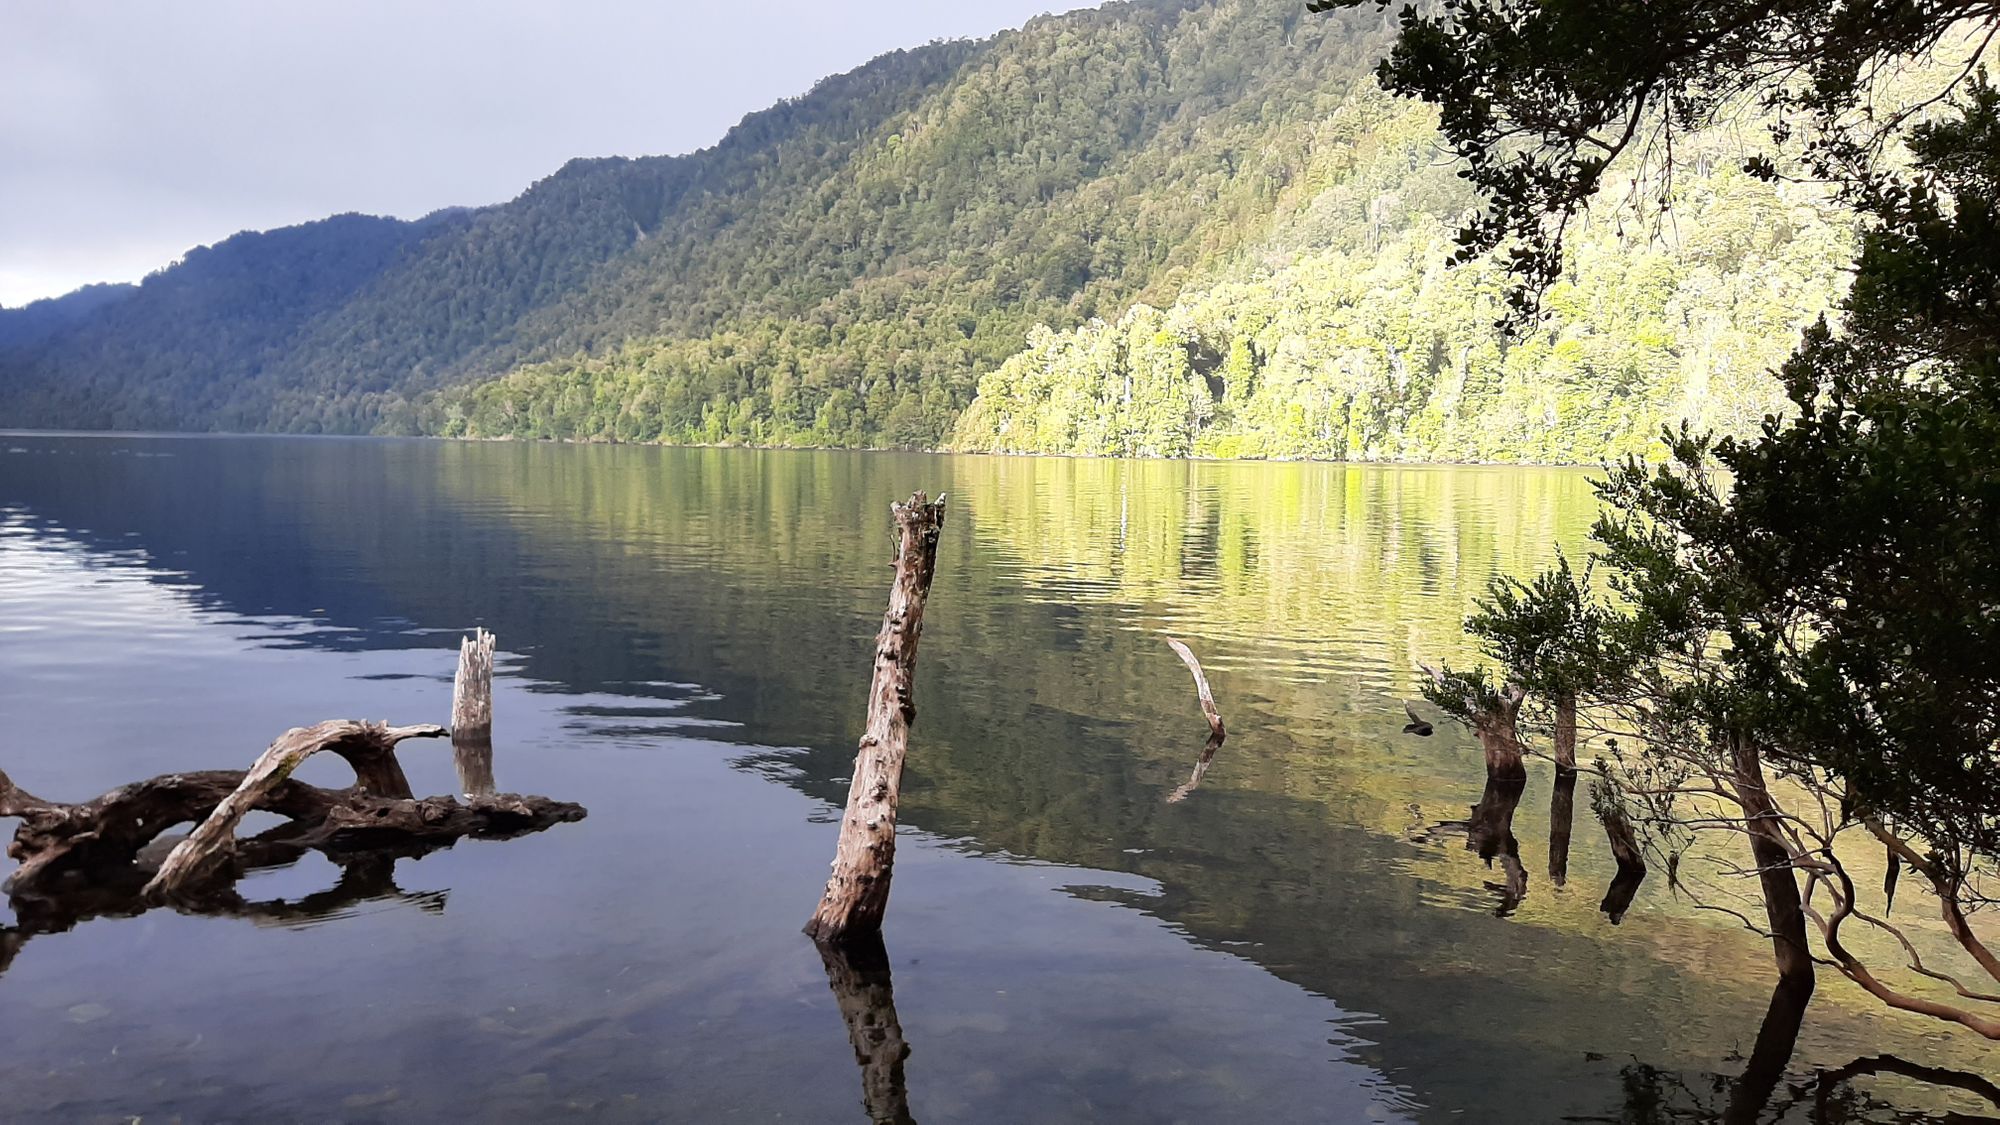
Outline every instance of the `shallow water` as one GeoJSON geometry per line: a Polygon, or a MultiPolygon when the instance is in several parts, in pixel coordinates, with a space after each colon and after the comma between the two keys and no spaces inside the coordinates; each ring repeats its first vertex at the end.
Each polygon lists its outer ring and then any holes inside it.
{"type": "MultiPolygon", "coordinates": [[[[69,801],[172,769],[241,767],[286,726],[332,717],[443,721],[459,632],[481,623],[499,634],[495,768],[501,788],[582,802],[589,819],[512,841],[467,841],[421,858],[336,865],[319,855],[243,882],[263,920],[150,913],[0,939],[0,1087],[8,1120],[865,1120],[862,1078],[825,967],[799,931],[825,875],[890,568],[888,502],[921,486],[951,497],[922,651],[898,871],[886,934],[893,1012],[910,1047],[900,1097],[915,1121],[1699,1120],[1722,1114],[1766,1010],[1769,954],[1751,936],[1686,912],[1654,879],[1615,927],[1597,909],[1614,867],[1585,810],[1563,887],[1546,875],[1549,774],[1537,765],[1514,823],[1528,886],[1519,903],[1449,829],[1481,795],[1477,748],[1454,728],[1422,740],[1400,733],[1417,658],[1466,656],[1457,622],[1493,572],[1524,573],[1581,544],[1595,512],[1585,473],[1561,470],[1241,465],[299,439],[10,436],[0,437],[0,761],[25,790],[69,801]],[[1206,665],[1231,735],[1198,789],[1174,803],[1206,736],[1188,676],[1159,633],[1186,638],[1206,665]]],[[[1854,1003],[1828,981],[1762,1119],[1814,1119],[1809,1073],[1886,1051],[1933,1066],[1981,1069],[1980,1048],[1854,1003]]],[[[1823,1120],[1903,1120],[1946,1108],[2000,1114],[1964,1092],[1878,1074],[1839,1085],[1823,1120]]],[[[402,754],[418,792],[455,790],[448,749],[412,742],[402,754]]],[[[307,779],[341,784],[339,763],[314,761],[307,779]]]]}

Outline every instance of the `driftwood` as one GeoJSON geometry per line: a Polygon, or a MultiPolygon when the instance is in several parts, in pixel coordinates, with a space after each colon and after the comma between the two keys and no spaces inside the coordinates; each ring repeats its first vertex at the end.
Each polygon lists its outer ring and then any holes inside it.
{"type": "Polygon", "coordinates": [[[454,686],[451,732],[455,764],[462,793],[469,797],[491,796],[495,791],[492,751],[492,674],[495,639],[492,633],[480,627],[471,637],[463,638],[454,686]]]}
{"type": "Polygon", "coordinates": [[[531,832],[585,816],[582,807],[541,797],[502,795],[461,804],[450,797],[384,796],[373,787],[403,776],[392,749],[401,738],[442,734],[436,727],[390,728],[381,724],[337,721],[286,732],[249,771],[204,771],[170,774],[120,787],[80,805],[51,802],[26,794],[0,773],[0,815],[21,819],[7,853],[21,863],[6,887],[18,897],[42,898],[105,891],[118,895],[185,898],[249,867],[292,861],[309,849],[332,851],[417,844],[442,846],[465,836],[496,838],[531,832]],[[357,785],[343,790],[323,789],[288,776],[307,755],[322,750],[337,753],[356,767],[357,785]],[[235,841],[232,831],[246,812],[272,811],[289,821],[247,841],[235,841]],[[190,822],[201,825],[157,865],[147,847],[169,830],[190,822]]]}
{"type": "Polygon", "coordinates": [[[945,516],[945,496],[930,502],[924,492],[915,492],[908,502],[891,505],[898,535],[893,585],[876,644],[865,732],[860,740],[830,878],[805,932],[821,944],[878,934],[886,907],[893,869],[897,806],[910,726],[914,720],[913,687],[916,652],[922,629],[922,618],[934,573],[938,543],[945,516]]]}
{"type": "Polygon", "coordinates": [[[1188,781],[1174,791],[1167,799],[1170,804],[1182,801],[1200,785],[1218,750],[1226,740],[1226,728],[1213,699],[1205,674],[1197,658],[1185,644],[1171,637],[1166,637],[1165,641],[1187,666],[1192,674],[1201,708],[1210,729],[1210,735],[1188,781]]]}
{"type": "Polygon", "coordinates": [[[829,983],[841,1013],[862,1077],[863,1105],[870,1121],[876,1125],[914,1125],[909,1108],[904,1063],[911,1051],[904,1037],[895,1007],[890,962],[878,934],[839,944],[822,943],[819,947],[829,983]]]}
{"type": "MultiPolygon", "coordinates": [[[[219,801],[190,836],[178,844],[144,891],[148,898],[164,898],[187,889],[225,867],[234,854],[234,830],[247,813],[264,807],[271,790],[288,781],[307,757],[322,751],[335,751],[352,762],[368,762],[368,774],[357,764],[358,789],[391,798],[408,798],[411,792],[393,752],[397,743],[411,737],[440,737],[447,732],[433,725],[395,727],[351,721],[332,721],[286,731],[258,758],[233,791],[219,801]],[[380,784],[394,784],[394,791],[382,792],[370,780],[372,776],[380,784]]],[[[322,823],[334,813],[328,808],[322,823]]]]}

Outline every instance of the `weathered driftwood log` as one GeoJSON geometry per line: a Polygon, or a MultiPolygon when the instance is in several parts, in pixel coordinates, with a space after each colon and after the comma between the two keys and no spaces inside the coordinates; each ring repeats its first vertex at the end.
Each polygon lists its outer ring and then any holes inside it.
{"type": "Polygon", "coordinates": [[[391,728],[382,724],[337,720],[289,730],[275,741],[246,772],[236,789],[221,800],[188,838],[177,845],[144,891],[148,898],[162,898],[179,893],[225,867],[235,852],[234,830],[246,814],[262,807],[270,791],[285,783],[308,757],[322,751],[335,751],[352,762],[367,762],[369,774],[356,764],[359,787],[380,796],[408,798],[411,792],[393,753],[397,743],[411,737],[442,737],[446,731],[432,724],[391,728]],[[388,779],[387,770],[393,770],[397,792],[383,792],[370,783],[371,776],[378,784],[388,779]]]}
{"type": "Polygon", "coordinates": [[[495,639],[492,633],[480,627],[472,637],[463,638],[454,686],[451,731],[455,765],[462,793],[468,797],[489,796],[495,792],[492,750],[492,673],[495,639]]]}
{"type": "Polygon", "coordinates": [[[839,945],[822,943],[819,947],[831,990],[835,997],[862,1075],[863,1104],[870,1121],[878,1125],[914,1125],[909,1108],[904,1063],[910,1053],[895,1008],[890,963],[878,934],[839,945]]]}
{"type": "Polygon", "coordinates": [[[1166,642],[1188,667],[1193,677],[1201,707],[1210,729],[1210,735],[1188,781],[1167,797],[1169,803],[1181,802],[1200,785],[1216,753],[1226,738],[1226,728],[1214,701],[1202,667],[1192,652],[1183,642],[1168,636],[1166,642]]]}
{"type": "Polygon", "coordinates": [[[879,932],[891,885],[898,797],[909,731],[914,718],[913,679],[923,614],[934,573],[937,548],[945,513],[945,496],[930,502],[924,492],[916,492],[908,502],[891,505],[898,538],[889,603],[876,641],[865,731],[859,744],[831,874],[818,907],[804,929],[816,942],[835,942],[879,932]]]}
{"type": "MultiPolygon", "coordinates": [[[[123,786],[80,805],[56,803],[25,793],[0,773],[0,814],[21,820],[7,852],[21,864],[8,883],[19,916],[22,902],[49,901],[56,912],[72,909],[58,900],[77,900],[74,907],[104,913],[138,913],[142,888],[179,856],[182,871],[287,864],[311,849],[333,852],[388,846],[404,851],[441,847],[465,836],[496,838],[532,832],[586,815],[580,806],[539,797],[498,795],[462,805],[450,798],[386,797],[362,783],[345,790],[324,789],[296,780],[277,767],[303,760],[302,748],[331,750],[354,764],[358,779],[381,781],[395,766],[393,741],[412,733],[439,733],[439,728],[392,728],[345,721],[287,732],[259,762],[267,771],[205,771],[171,774],[123,786]],[[231,799],[228,830],[198,831],[163,854],[155,842],[167,831],[187,823],[208,825],[231,799]],[[287,822],[242,842],[231,839],[235,823],[251,808],[280,814],[287,822]],[[197,835],[210,842],[205,853],[182,855],[197,835]]],[[[182,892],[192,892],[201,879],[185,872],[178,881],[182,892]]]]}

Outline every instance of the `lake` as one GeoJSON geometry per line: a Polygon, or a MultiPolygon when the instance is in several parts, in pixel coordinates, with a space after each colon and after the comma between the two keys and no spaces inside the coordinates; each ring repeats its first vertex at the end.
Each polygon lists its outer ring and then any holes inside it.
{"type": "MultiPolygon", "coordinates": [[[[1464,731],[1403,735],[1418,659],[1470,657],[1458,623],[1493,573],[1526,573],[1585,542],[1596,505],[1583,470],[1149,462],[364,440],[0,434],[0,765],[28,792],[70,802],[171,770],[244,767],[285,728],[332,717],[445,722],[459,634],[480,624],[498,633],[494,767],[500,789],[581,802],[589,818],[534,835],[338,866],[319,855],[244,880],[245,917],[148,912],[51,928],[0,915],[0,1116],[12,1121],[867,1120],[862,1072],[822,959],[802,934],[831,858],[891,563],[889,503],[920,487],[950,496],[921,653],[899,858],[885,936],[892,974],[868,999],[910,1045],[896,1106],[914,1121],[1668,1121],[1724,1116],[1763,1019],[1772,981],[1768,948],[1728,919],[1693,913],[1653,877],[1616,926],[1598,908],[1616,867],[1581,793],[1566,883],[1548,878],[1550,766],[1536,762],[1514,823],[1525,895],[1449,826],[1482,798],[1482,759],[1464,731]],[[1231,734],[1198,787],[1178,800],[1208,732],[1165,631],[1200,654],[1231,734]]],[[[1896,1120],[2000,1110],[1962,1092],[1878,1072],[1814,1091],[1809,1076],[1880,1054],[1977,1072],[1991,1057],[1931,1023],[1890,1017],[1826,973],[1785,1075],[1771,1074],[1763,1120],[1896,1120]]],[[[401,754],[418,794],[457,791],[449,747],[415,741],[401,754]]],[[[345,785],[339,761],[320,758],[301,776],[345,785]]]]}

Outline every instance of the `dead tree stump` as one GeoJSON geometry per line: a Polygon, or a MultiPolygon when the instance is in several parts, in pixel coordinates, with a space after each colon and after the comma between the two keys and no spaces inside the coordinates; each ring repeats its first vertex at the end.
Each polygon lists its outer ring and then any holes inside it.
{"type": "Polygon", "coordinates": [[[461,792],[468,797],[491,796],[495,791],[492,763],[492,673],[495,636],[480,627],[473,636],[462,639],[459,661],[454,683],[451,735],[461,792]]]}
{"type": "Polygon", "coordinates": [[[865,732],[859,744],[831,875],[816,911],[804,929],[816,942],[829,943],[879,933],[891,885],[898,797],[910,726],[914,720],[913,687],[916,653],[945,513],[945,496],[933,502],[920,490],[906,502],[891,505],[897,532],[894,581],[876,644],[865,732]]]}

